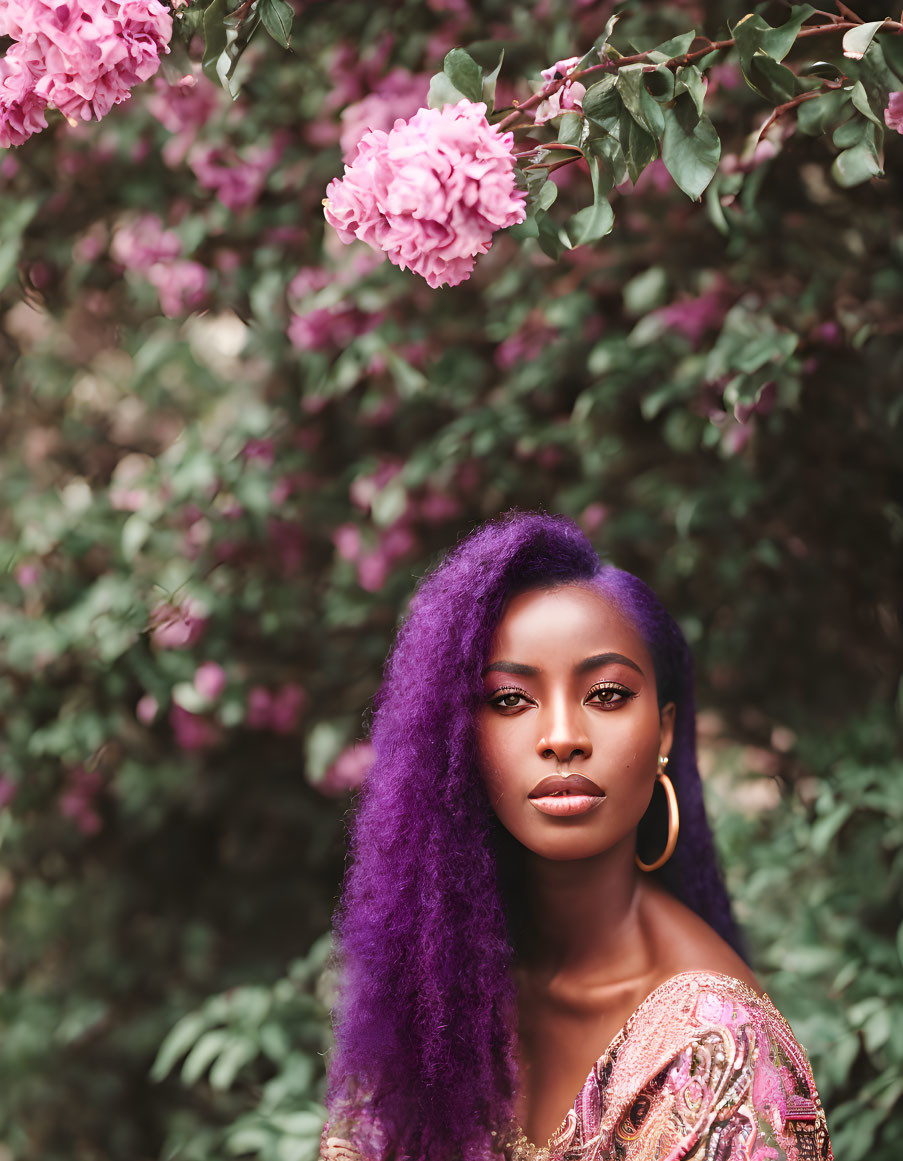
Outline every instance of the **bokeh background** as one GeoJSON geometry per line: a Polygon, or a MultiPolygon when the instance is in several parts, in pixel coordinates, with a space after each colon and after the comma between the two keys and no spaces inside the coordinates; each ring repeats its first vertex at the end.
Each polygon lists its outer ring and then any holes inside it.
{"type": "MultiPolygon", "coordinates": [[[[505,48],[499,101],[529,94],[529,77],[592,44],[614,5],[570,0],[330,4],[297,2],[292,52],[259,35],[239,63],[235,101],[183,53],[102,122],[72,129],[62,121],[0,159],[0,348],[2,460],[0,654],[0,1153],[1,1161],[217,1161],[230,1156],[287,1161],[316,1158],[331,989],[327,933],[344,867],[345,820],[368,762],[368,708],[390,640],[418,576],[471,526],[514,505],[573,516],[607,557],[649,581],[679,618],[695,650],[705,786],[728,881],[760,975],[811,1055],[840,1160],[897,1161],[903,1122],[903,772],[899,744],[903,242],[903,156],[897,134],[887,144],[886,177],[845,191],[829,175],[835,145],[783,122],[754,154],[743,143],[767,109],[727,56],[708,88],[726,156],[702,204],[692,205],[657,164],[615,195],[616,229],[603,242],[552,262],[532,244],[500,236],[467,284],[439,292],[325,230],[320,199],[362,130],[414,112],[448,48],[463,44],[488,64],[505,48]]],[[[655,2],[621,5],[620,42],[645,47],[695,26],[717,37],[741,5],[655,2]]],[[[584,178],[574,165],[557,174],[563,202],[584,178]]]]}

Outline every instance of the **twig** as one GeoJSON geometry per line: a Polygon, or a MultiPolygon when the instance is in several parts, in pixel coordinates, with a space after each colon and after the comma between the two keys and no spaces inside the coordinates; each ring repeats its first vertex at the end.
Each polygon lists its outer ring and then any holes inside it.
{"type": "MultiPolygon", "coordinates": [[[[500,132],[523,127],[533,122],[517,123],[523,114],[530,111],[556,92],[567,82],[578,80],[593,74],[614,72],[631,65],[648,63],[651,49],[637,54],[609,59],[550,82],[503,119],[497,126],[500,132]]],[[[673,70],[686,66],[716,51],[722,51],[735,46],[737,40],[733,37],[713,42],[707,38],[697,37],[706,41],[706,46],[686,53],[664,62],[666,67],[673,70]]],[[[831,23],[804,27],[798,32],[797,40],[858,27],[862,22],[858,15],[854,19],[840,20],[831,16],[831,23]]],[[[887,19],[882,30],[903,33],[903,22],[887,19]]]]}

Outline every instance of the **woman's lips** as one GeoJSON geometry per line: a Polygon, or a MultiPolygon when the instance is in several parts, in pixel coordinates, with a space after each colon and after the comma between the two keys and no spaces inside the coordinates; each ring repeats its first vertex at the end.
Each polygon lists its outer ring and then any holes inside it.
{"type": "Polygon", "coordinates": [[[591,780],[582,775],[574,773],[565,773],[546,777],[537,784],[530,793],[529,800],[542,813],[559,816],[568,816],[586,813],[598,806],[604,801],[605,795],[601,788],[591,780]]]}
{"type": "Polygon", "coordinates": [[[531,797],[529,801],[539,811],[546,814],[556,816],[569,816],[587,813],[602,804],[605,800],[604,795],[566,794],[551,796],[531,797]]]}

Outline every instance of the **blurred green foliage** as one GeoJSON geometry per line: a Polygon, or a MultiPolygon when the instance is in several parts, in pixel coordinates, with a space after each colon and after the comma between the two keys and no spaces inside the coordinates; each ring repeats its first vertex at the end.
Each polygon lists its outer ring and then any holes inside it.
{"type": "MultiPolygon", "coordinates": [[[[199,1161],[227,1155],[290,1161],[316,1156],[331,987],[323,939],[341,880],[348,791],[364,769],[367,710],[395,626],[416,579],[438,552],[476,522],[514,504],[570,513],[614,561],[649,580],[680,619],[696,652],[702,748],[720,849],[759,972],[811,1054],[840,1159],[897,1161],[903,1067],[899,567],[903,534],[900,480],[903,172],[896,133],[888,140],[884,178],[847,190],[829,176],[840,146],[781,123],[764,156],[743,155],[749,129],[770,108],[727,60],[711,85],[725,150],[703,205],[692,205],[656,164],[612,195],[617,224],[604,242],[552,262],[536,244],[499,237],[469,283],[441,292],[324,234],[320,198],[340,166],[339,132],[369,117],[411,113],[392,104],[411,77],[427,79],[456,43],[490,67],[506,49],[498,91],[593,42],[613,6],[490,3],[475,7],[298,5],[290,55],[258,36],[236,66],[243,92],[235,102],[201,76],[194,87],[153,83],[96,127],[49,130],[0,160],[0,355],[2,462],[0,657],[0,1143],[14,1161],[199,1161]]],[[[739,5],[626,4],[618,32],[638,46],[656,44],[694,24],[715,38],[739,5]]],[[[571,165],[561,176],[559,201],[579,207],[588,178],[571,165]]]]}

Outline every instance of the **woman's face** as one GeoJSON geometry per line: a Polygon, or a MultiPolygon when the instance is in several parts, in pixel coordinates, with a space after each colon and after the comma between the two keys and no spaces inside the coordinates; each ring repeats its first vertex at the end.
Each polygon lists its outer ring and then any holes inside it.
{"type": "Polygon", "coordinates": [[[636,827],[650,802],[660,754],[668,755],[673,733],[674,703],[667,703],[660,715],[652,659],[640,636],[597,591],[577,584],[520,594],[511,600],[494,635],[483,676],[484,700],[477,714],[478,755],[489,797],[499,821],[523,845],[540,856],[556,860],[587,858],[627,842],[633,849],[636,827]]]}

